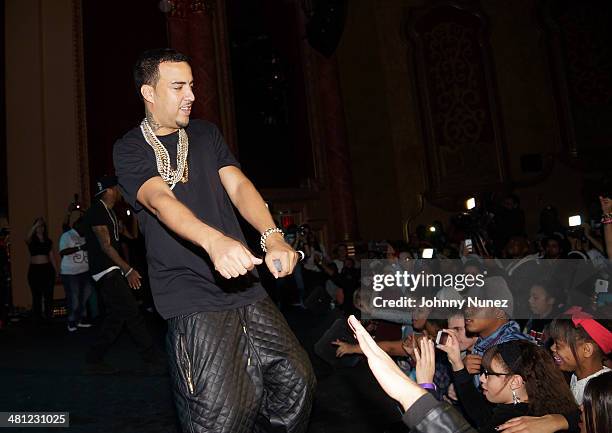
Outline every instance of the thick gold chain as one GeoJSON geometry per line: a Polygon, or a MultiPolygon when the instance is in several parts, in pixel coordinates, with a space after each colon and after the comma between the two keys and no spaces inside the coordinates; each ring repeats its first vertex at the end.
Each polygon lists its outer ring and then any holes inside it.
{"type": "Polygon", "coordinates": [[[188,180],[188,164],[187,160],[189,143],[187,134],[183,128],[178,130],[177,158],[176,169],[172,169],[169,154],[167,150],[159,140],[152,130],[146,117],[140,124],[141,130],[146,141],[154,150],[156,158],[157,170],[164,181],[169,185],[171,189],[179,182],[186,183],[188,180]]]}

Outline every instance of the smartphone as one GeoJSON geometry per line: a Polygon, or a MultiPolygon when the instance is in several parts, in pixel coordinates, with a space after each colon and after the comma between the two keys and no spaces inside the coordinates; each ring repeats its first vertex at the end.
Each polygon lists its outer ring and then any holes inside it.
{"type": "Polygon", "coordinates": [[[445,345],[448,339],[449,335],[448,333],[443,331],[444,330],[439,330],[436,337],[436,345],[445,345]]]}
{"type": "Polygon", "coordinates": [[[599,279],[597,279],[595,283],[595,293],[608,293],[608,290],[609,282],[605,280],[599,279]]]}
{"type": "Polygon", "coordinates": [[[466,250],[470,253],[474,252],[473,251],[473,247],[472,240],[468,238],[469,239],[465,239],[464,243],[466,250]]]}

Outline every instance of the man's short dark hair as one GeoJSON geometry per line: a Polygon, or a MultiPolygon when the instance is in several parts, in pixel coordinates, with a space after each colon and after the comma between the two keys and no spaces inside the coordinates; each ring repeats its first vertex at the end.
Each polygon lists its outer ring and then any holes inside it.
{"type": "Polygon", "coordinates": [[[159,64],[163,62],[189,62],[189,57],[171,48],[159,48],[145,51],[140,55],[134,66],[133,75],[137,93],[141,100],[143,99],[142,95],[140,91],[142,85],[148,85],[155,86],[159,78],[159,64]]]}

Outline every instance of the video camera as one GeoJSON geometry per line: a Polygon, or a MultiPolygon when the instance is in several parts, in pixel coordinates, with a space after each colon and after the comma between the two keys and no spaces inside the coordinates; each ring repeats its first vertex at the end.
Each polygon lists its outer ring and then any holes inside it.
{"type": "Polygon", "coordinates": [[[476,198],[469,198],[466,202],[466,211],[462,212],[451,217],[451,222],[456,228],[464,233],[466,246],[470,245],[471,251],[486,255],[488,250],[487,244],[490,243],[489,236],[489,231],[494,215],[488,212],[484,206],[477,206],[476,198]]]}

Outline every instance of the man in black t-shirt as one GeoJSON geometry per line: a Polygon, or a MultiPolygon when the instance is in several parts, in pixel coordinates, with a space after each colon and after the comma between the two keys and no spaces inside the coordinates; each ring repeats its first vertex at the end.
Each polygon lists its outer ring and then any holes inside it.
{"type": "Polygon", "coordinates": [[[169,48],[143,52],[134,69],[136,87],[144,103],[146,116],[140,126],[133,129],[114,144],[114,163],[124,197],[135,210],[146,241],[151,289],[157,310],[168,322],[167,346],[176,405],[184,431],[246,433],[275,426],[290,432],[304,432],[307,426],[314,390],[315,378],[308,358],[282,316],[260,284],[255,266],[264,262],[249,251],[232,206],[261,234],[261,243],[267,268],[277,279],[291,274],[299,256],[284,240],[261,196],[242,172],[215,125],[201,120],[189,121],[189,115],[194,101],[192,73],[186,57],[169,48]]]}
{"type": "Polygon", "coordinates": [[[120,196],[116,176],[106,176],[97,181],[95,197],[84,218],[85,233],[88,249],[89,270],[105,306],[106,314],[97,339],[87,354],[88,372],[93,373],[110,374],[118,371],[103,361],[104,356],[122,331],[125,325],[148,367],[149,371],[160,370],[153,340],[146,328],[144,320],[130,289],[139,289],[141,285],[139,272],[131,267],[119,254],[119,224],[113,208],[120,196]]]}

